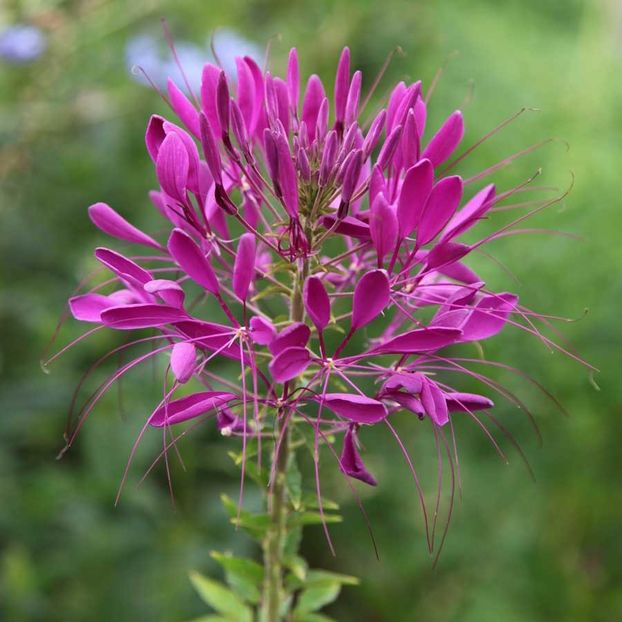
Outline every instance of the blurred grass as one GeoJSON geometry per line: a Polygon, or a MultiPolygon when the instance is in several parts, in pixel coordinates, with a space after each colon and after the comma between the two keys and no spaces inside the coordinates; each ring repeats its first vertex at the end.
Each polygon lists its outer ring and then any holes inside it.
{"type": "MultiPolygon", "coordinates": [[[[523,304],[542,311],[583,319],[562,327],[578,351],[600,369],[597,392],[583,369],[524,335],[509,329],[485,354],[529,371],[558,396],[572,414],[566,420],[530,385],[503,377],[537,415],[545,441],[539,448],[522,414],[500,403],[497,414],[524,446],[538,478],[533,485],[508,441],[511,464],[505,467],[477,429],[465,421],[457,423],[464,488],[438,568],[427,558],[416,496],[406,468],[382,429],[365,435],[369,467],[382,482],[378,490],[363,492],[383,561],[376,563],[363,519],[328,459],[323,487],[345,504],[346,522],[334,530],[339,557],[331,560],[319,530],[307,532],[305,550],[315,563],[362,576],[362,588],[347,590],[332,612],[338,620],[459,622],[622,620],[622,494],[619,486],[622,386],[617,377],[622,331],[619,318],[621,245],[622,85],[620,81],[622,10],[616,1],[561,0],[343,1],[236,0],[226,3],[27,0],[2,4],[0,21],[32,20],[49,32],[50,46],[44,57],[29,67],[0,66],[1,369],[0,504],[0,619],[9,621],[182,620],[203,611],[186,578],[191,567],[213,571],[208,554],[211,547],[245,548],[245,539],[228,527],[218,502],[219,492],[237,489],[225,455],[230,442],[205,429],[182,446],[188,471],[175,470],[176,510],[172,508],[161,469],[137,489],[134,485],[148,466],[161,438],[149,438],[137,457],[120,507],[112,507],[130,447],[158,390],[147,367],[123,385],[122,408],[112,393],[101,403],[69,455],[57,463],[66,410],[81,371],[118,339],[104,334],[85,342],[43,375],[38,361],[71,288],[92,268],[91,249],[103,240],[87,220],[85,206],[104,199],[147,229],[157,227],[145,194],[155,181],[141,138],[149,113],[165,110],[157,95],[130,80],[124,65],[123,46],[134,33],[159,32],[159,16],[166,15],[176,38],[203,42],[214,27],[230,26],[262,45],[273,36],[273,64],[282,69],[289,46],[298,46],[304,73],[319,72],[330,85],[339,49],[346,43],[369,81],[391,49],[400,44],[407,54],[392,63],[385,84],[406,76],[430,84],[438,66],[447,65],[432,100],[431,129],[456,107],[465,105],[468,144],[523,106],[536,107],[479,149],[465,164],[465,171],[476,171],[531,143],[551,136],[557,140],[515,164],[497,178],[505,188],[543,168],[543,182],[565,190],[575,178],[570,196],[534,220],[533,225],[578,234],[583,240],[537,235],[499,240],[491,248],[516,276],[523,304]]],[[[434,439],[413,421],[401,427],[429,484],[435,480],[434,439]]],[[[481,257],[478,266],[493,286],[508,287],[505,274],[481,257]]],[[[78,335],[81,327],[66,327],[63,340],[78,335]]]]}

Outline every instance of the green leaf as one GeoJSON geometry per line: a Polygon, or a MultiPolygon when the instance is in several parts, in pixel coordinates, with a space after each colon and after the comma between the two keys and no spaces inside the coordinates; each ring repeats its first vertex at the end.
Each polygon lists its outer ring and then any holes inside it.
{"type": "Polygon", "coordinates": [[[297,511],[301,509],[301,502],[302,492],[301,488],[302,482],[302,477],[296,461],[295,453],[291,453],[289,458],[286,473],[286,484],[288,495],[294,509],[297,511]]]}
{"type": "Polygon", "coordinates": [[[201,616],[188,621],[186,622],[230,622],[230,619],[217,615],[207,614],[209,615],[201,616]]]}
{"type": "MultiPolygon", "coordinates": [[[[253,451],[253,453],[246,456],[245,471],[245,475],[249,476],[262,490],[267,489],[269,475],[267,469],[260,469],[256,461],[251,459],[256,455],[256,451],[253,451]]],[[[242,454],[231,451],[228,454],[234,462],[234,464],[241,469],[243,460],[242,454]]]]}
{"type": "Polygon", "coordinates": [[[305,614],[301,614],[300,616],[296,615],[294,617],[295,622],[335,622],[334,619],[329,617],[322,614],[314,613],[307,613],[305,614]]]}
{"type": "Polygon", "coordinates": [[[223,494],[221,500],[226,511],[230,518],[230,522],[234,525],[245,529],[249,534],[255,538],[259,538],[263,537],[270,524],[270,516],[264,513],[260,514],[255,514],[243,509],[238,512],[238,506],[231,498],[223,494]]]}
{"type": "Polygon", "coordinates": [[[300,547],[300,543],[302,539],[302,526],[294,526],[289,529],[285,537],[284,554],[287,558],[294,556],[298,553],[300,547]]]}
{"type": "MultiPolygon", "coordinates": [[[[318,509],[319,505],[316,492],[304,492],[302,496],[302,505],[307,508],[318,509]]],[[[333,511],[339,510],[339,505],[335,502],[327,498],[321,497],[322,506],[324,510],[333,511]]]]}
{"type": "Polygon", "coordinates": [[[299,526],[317,524],[321,524],[323,520],[328,523],[335,523],[342,522],[342,518],[340,515],[324,513],[323,519],[321,514],[318,512],[303,512],[290,515],[288,522],[288,527],[291,528],[299,526]]]}
{"type": "Polygon", "coordinates": [[[349,585],[356,586],[361,582],[357,577],[323,570],[310,570],[307,575],[306,584],[309,586],[315,583],[328,582],[336,582],[345,585],[349,585]]]}
{"type": "Polygon", "coordinates": [[[231,622],[252,622],[252,611],[230,590],[219,582],[214,581],[195,571],[189,573],[190,579],[195,589],[203,601],[214,609],[220,614],[224,614],[227,620],[231,622]]]}
{"type": "Polygon", "coordinates": [[[225,571],[227,582],[236,593],[246,601],[256,605],[260,599],[260,591],[263,580],[264,572],[262,566],[251,560],[235,557],[231,555],[213,551],[210,556],[221,565],[225,571]]]}
{"type": "Polygon", "coordinates": [[[299,620],[298,614],[305,614],[316,611],[336,600],[341,590],[341,584],[336,582],[327,581],[320,582],[304,590],[300,596],[295,611],[296,615],[294,619],[299,620]]]}

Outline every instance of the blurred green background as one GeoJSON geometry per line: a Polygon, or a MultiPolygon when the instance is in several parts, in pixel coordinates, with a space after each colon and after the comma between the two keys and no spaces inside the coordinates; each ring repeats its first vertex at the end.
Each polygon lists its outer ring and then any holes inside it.
{"type": "MultiPolygon", "coordinates": [[[[405,77],[430,83],[438,67],[447,65],[432,99],[430,129],[457,107],[465,108],[468,145],[522,106],[536,107],[479,149],[462,168],[468,175],[542,138],[559,138],[496,177],[502,189],[524,180],[541,165],[543,182],[564,190],[576,178],[570,197],[533,220],[533,226],[572,232],[583,239],[537,235],[499,240],[487,249],[511,269],[517,282],[481,257],[479,268],[493,286],[518,290],[526,306],[580,320],[561,327],[579,352],[601,370],[597,391],[584,369],[517,330],[507,330],[485,353],[530,372],[559,397],[571,414],[565,419],[530,385],[499,373],[495,376],[520,393],[537,416],[545,440],[540,448],[522,414],[500,402],[496,414],[520,441],[537,475],[534,484],[507,440],[510,465],[504,465],[478,430],[466,421],[457,421],[464,495],[457,504],[446,547],[435,570],[426,552],[414,489],[406,467],[383,430],[365,436],[368,466],[380,479],[379,489],[362,491],[380,549],[381,561],[376,561],[362,518],[347,488],[327,460],[323,489],[343,504],[345,523],[332,530],[339,555],[333,560],[318,528],[307,530],[303,549],[314,564],[362,577],[361,588],[349,588],[328,612],[340,621],[513,622],[622,620],[622,452],[622,385],[620,381],[622,228],[622,6],[618,0],[302,0],[201,1],[5,0],[0,9],[0,28],[22,21],[38,25],[48,36],[48,47],[36,62],[17,66],[0,60],[0,335],[0,621],[59,621],[175,622],[201,615],[205,609],[189,585],[186,572],[193,567],[214,574],[208,552],[214,547],[244,550],[250,543],[227,524],[217,496],[224,491],[234,494],[238,484],[225,453],[233,444],[205,427],[182,445],[187,472],[174,468],[175,508],[171,503],[163,470],[156,470],[141,487],[135,487],[162,439],[148,438],[136,459],[120,506],[113,502],[133,440],[161,390],[148,369],[135,374],[102,401],[70,453],[57,462],[67,409],[82,370],[119,340],[103,332],[75,349],[44,374],[38,362],[68,295],[93,264],[91,248],[106,241],[88,222],[86,205],[104,200],[150,231],[162,226],[145,196],[155,178],[142,140],[149,113],[166,110],[156,93],[134,81],[126,69],[125,47],[134,36],[148,34],[162,39],[159,18],[166,15],[176,39],[203,46],[213,29],[229,26],[262,48],[272,38],[273,67],[282,70],[289,46],[297,45],[304,73],[319,72],[330,86],[341,46],[348,44],[369,85],[389,52],[399,44],[406,54],[391,63],[384,86],[405,77]]],[[[432,492],[435,475],[433,438],[414,422],[401,428],[432,492]]],[[[77,336],[83,328],[69,323],[57,344],[77,336]]]]}

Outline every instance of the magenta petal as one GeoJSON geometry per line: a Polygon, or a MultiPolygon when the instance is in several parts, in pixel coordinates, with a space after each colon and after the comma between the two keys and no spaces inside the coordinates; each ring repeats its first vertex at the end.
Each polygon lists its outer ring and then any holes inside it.
{"type": "Polygon", "coordinates": [[[462,334],[461,330],[453,328],[437,327],[439,328],[422,328],[413,330],[397,336],[371,350],[374,353],[411,353],[433,351],[447,346],[460,340],[462,334]]]}
{"type": "Polygon", "coordinates": [[[423,158],[428,158],[432,163],[436,167],[445,162],[451,155],[462,139],[464,132],[464,123],[461,111],[454,111],[448,118],[431,140],[425,149],[422,155],[423,158]]]}
{"type": "Polygon", "coordinates": [[[147,271],[134,262],[115,251],[101,247],[96,249],[95,256],[99,261],[120,277],[125,279],[129,277],[133,280],[133,284],[137,283],[142,286],[146,283],[152,280],[152,275],[147,271]]]}
{"type": "Polygon", "coordinates": [[[393,252],[397,242],[398,230],[398,222],[394,208],[387,202],[383,194],[378,194],[371,208],[369,225],[372,240],[376,249],[379,265],[381,265],[385,256],[393,252]]]}
{"type": "Polygon", "coordinates": [[[407,171],[400,191],[397,208],[400,236],[403,238],[411,234],[420,222],[425,205],[432,189],[434,177],[434,170],[430,160],[424,159],[407,171]]]}
{"type": "Polygon", "coordinates": [[[203,252],[190,236],[180,229],[174,229],[168,241],[168,250],[173,258],[184,272],[197,283],[213,294],[218,294],[219,290],[219,284],[217,278],[209,261],[203,252]]]}
{"type": "Polygon", "coordinates": [[[246,233],[241,236],[238,247],[234,265],[232,281],[233,291],[240,300],[245,301],[248,294],[249,288],[254,276],[255,270],[256,244],[255,236],[251,233],[246,233]]]}
{"type": "Polygon", "coordinates": [[[390,285],[388,276],[385,270],[378,269],[365,273],[356,285],[353,296],[352,313],[352,330],[356,330],[368,324],[376,318],[388,305],[390,301],[390,285]]]}
{"type": "Polygon", "coordinates": [[[214,65],[209,63],[204,66],[202,74],[201,91],[201,101],[202,109],[209,123],[212,132],[218,136],[222,133],[218,117],[216,98],[216,91],[221,69],[214,65]]]}
{"type": "Polygon", "coordinates": [[[250,319],[250,333],[254,342],[260,345],[268,345],[273,341],[277,334],[277,332],[273,324],[268,319],[256,316],[250,319]]]}
{"type": "Polygon", "coordinates": [[[170,132],[166,136],[159,149],[156,162],[156,173],[162,189],[170,196],[182,202],[185,201],[185,191],[188,181],[189,169],[190,165],[188,153],[183,141],[177,132],[170,132]]]}
{"type": "Polygon", "coordinates": [[[169,77],[167,84],[171,105],[174,111],[183,123],[196,137],[200,137],[199,116],[198,111],[185,95],[169,77]]]}
{"type": "Polygon", "coordinates": [[[303,101],[302,118],[302,122],[305,123],[307,130],[307,135],[310,141],[314,140],[316,133],[316,129],[317,119],[320,107],[325,97],[325,93],[323,85],[318,75],[312,74],[308,81],[303,101]]]}
{"type": "Polygon", "coordinates": [[[91,205],[88,209],[89,216],[92,222],[102,231],[115,238],[134,243],[152,247],[158,249],[162,248],[155,240],[135,227],[122,217],[113,208],[102,202],[91,205]]]}
{"type": "MultiPolygon", "coordinates": [[[[191,340],[196,346],[213,351],[219,351],[220,355],[230,359],[239,361],[241,357],[240,348],[234,332],[230,327],[216,323],[186,319],[175,323],[175,327],[186,337],[191,340]]],[[[245,354],[245,361],[248,357],[245,354]]]]}
{"type": "Polygon", "coordinates": [[[422,388],[420,399],[426,413],[435,424],[441,426],[449,422],[448,409],[444,394],[438,386],[432,381],[426,378],[422,388]]]}
{"type": "Polygon", "coordinates": [[[492,408],[495,404],[488,398],[477,394],[454,392],[444,393],[449,412],[467,412],[492,408]]]}
{"type": "Polygon", "coordinates": [[[278,166],[278,179],[283,198],[283,203],[290,217],[297,218],[298,214],[298,194],[297,177],[288,143],[286,137],[280,132],[275,135],[278,166]]]}
{"type": "Polygon", "coordinates": [[[361,424],[374,424],[384,419],[389,415],[386,406],[380,401],[361,395],[345,393],[328,393],[313,399],[324,404],[329,409],[338,415],[353,422],[361,424]]]}
{"type": "Polygon", "coordinates": [[[180,384],[186,383],[191,377],[195,369],[196,352],[196,348],[192,343],[184,342],[178,342],[173,346],[170,363],[173,374],[180,384]]]}
{"type": "Polygon", "coordinates": [[[432,241],[436,236],[445,226],[454,214],[460,202],[462,194],[462,179],[458,176],[452,176],[441,179],[433,188],[425,204],[417,232],[417,245],[420,247],[432,241]]]}
{"type": "Polygon", "coordinates": [[[303,299],[306,310],[309,316],[319,331],[322,331],[330,321],[330,299],[322,281],[318,276],[311,276],[306,279],[303,290],[303,299]]]}
{"type": "Polygon", "coordinates": [[[122,330],[126,330],[156,327],[184,320],[188,318],[187,314],[182,310],[178,308],[166,305],[150,304],[134,304],[109,308],[103,311],[101,315],[102,322],[107,326],[122,330]]]}
{"type": "Polygon", "coordinates": [[[361,457],[357,445],[356,434],[354,426],[350,426],[344,436],[342,452],[339,460],[341,469],[345,474],[359,480],[372,486],[376,486],[377,482],[371,473],[367,470],[361,457]]]}
{"type": "Polygon", "coordinates": [[[427,270],[431,270],[440,267],[444,267],[454,263],[468,254],[472,250],[470,246],[464,244],[448,242],[442,240],[433,247],[427,255],[425,261],[427,270]]]}
{"type": "Polygon", "coordinates": [[[160,147],[166,136],[166,132],[164,130],[165,119],[158,115],[152,115],[149,120],[146,131],[145,137],[145,141],[148,153],[154,162],[156,162],[160,147]]]}
{"type": "Polygon", "coordinates": [[[272,360],[269,365],[270,372],[275,382],[282,383],[297,377],[311,364],[311,354],[305,347],[295,346],[289,347],[279,352],[272,360]]]}
{"type": "Polygon", "coordinates": [[[328,229],[333,229],[334,232],[364,241],[370,239],[370,230],[369,225],[353,216],[346,216],[340,219],[332,215],[327,215],[322,218],[322,224],[328,229]]]}
{"type": "Polygon", "coordinates": [[[108,296],[92,293],[74,297],[69,299],[68,304],[73,317],[78,320],[97,323],[101,322],[101,313],[106,309],[118,305],[118,302],[111,300],[108,296]]]}
{"type": "Polygon", "coordinates": [[[155,279],[144,284],[145,291],[151,294],[156,294],[167,304],[177,307],[183,307],[185,296],[183,288],[175,281],[163,279],[155,279]]]}
{"type": "Polygon", "coordinates": [[[516,309],[518,298],[516,295],[509,293],[500,293],[502,294],[484,296],[475,306],[468,320],[462,327],[463,333],[460,341],[474,341],[486,339],[495,335],[501,331],[507,321],[510,314],[516,309]]]}
{"type": "Polygon", "coordinates": [[[186,396],[159,406],[150,417],[148,421],[149,425],[156,427],[162,427],[165,425],[172,425],[198,417],[234,400],[237,396],[231,393],[212,391],[207,391],[186,396]]]}
{"type": "Polygon", "coordinates": [[[289,53],[287,69],[287,78],[288,98],[293,111],[297,111],[299,98],[300,84],[300,79],[299,66],[296,48],[292,48],[289,53]]]}
{"type": "Polygon", "coordinates": [[[335,110],[335,118],[337,123],[343,123],[344,119],[350,79],[350,51],[348,47],[344,47],[341,54],[337,69],[336,75],[334,92],[335,110]]]}
{"type": "Polygon", "coordinates": [[[279,335],[269,344],[269,348],[272,354],[275,355],[287,348],[295,346],[304,347],[308,343],[310,336],[310,329],[305,323],[297,322],[292,324],[279,333],[279,335]]]}
{"type": "Polygon", "coordinates": [[[484,188],[479,192],[469,201],[465,205],[449,222],[441,238],[441,242],[457,237],[466,231],[475,224],[493,206],[495,199],[495,184],[490,184],[484,188]]]}

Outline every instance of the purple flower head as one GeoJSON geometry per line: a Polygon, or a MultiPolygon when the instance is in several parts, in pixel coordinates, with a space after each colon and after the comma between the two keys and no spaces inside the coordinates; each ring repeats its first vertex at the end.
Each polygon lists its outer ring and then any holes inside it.
{"type": "MultiPolygon", "coordinates": [[[[529,377],[509,365],[474,357],[471,343],[489,340],[509,325],[530,333],[551,349],[563,349],[542,332],[550,320],[521,305],[515,293],[494,291],[469,265],[470,256],[491,240],[514,233],[531,212],[500,224],[495,233],[478,234],[478,222],[495,216],[496,207],[526,186],[500,190],[481,182],[510,159],[465,179],[453,173],[465,128],[462,113],[454,111],[436,131],[426,132],[427,110],[421,83],[400,83],[391,90],[386,108],[370,117],[361,71],[350,72],[350,51],[345,48],[338,65],[332,104],[318,75],[301,82],[297,51],[293,49],[283,79],[264,72],[248,54],[235,59],[235,76],[210,63],[203,65],[199,97],[186,97],[179,85],[169,81],[172,121],[155,115],[148,123],[146,141],[157,187],[150,195],[167,233],[147,234],[131,223],[127,211],[96,202],[88,211],[93,224],[125,249],[124,254],[102,247],[95,252],[107,280],[71,298],[68,305],[75,319],[90,323],[91,333],[103,327],[129,332],[132,339],[112,352],[135,352],[83,406],[69,444],[106,389],[140,363],[158,356],[168,361],[163,387],[145,427],[167,427],[214,418],[222,433],[246,440],[270,438],[275,425],[281,437],[293,426],[310,427],[317,446],[343,438],[337,468],[347,476],[375,486],[376,480],[364,467],[359,444],[372,425],[391,433],[419,485],[412,459],[395,426],[401,417],[416,417],[431,426],[439,453],[453,445],[453,419],[471,418],[489,438],[493,404],[487,393],[523,407],[515,395],[485,372],[498,368],[529,377]],[[480,384],[483,395],[462,390],[464,381],[480,384]],[[239,368],[234,379],[222,372],[222,363],[239,368]]],[[[453,472],[457,457],[448,448],[447,455],[453,472]]],[[[535,212],[554,202],[542,202],[535,212]]]]}
{"type": "Polygon", "coordinates": [[[26,64],[34,61],[41,56],[47,47],[47,40],[45,35],[40,29],[35,26],[26,24],[17,24],[6,28],[0,32],[0,58],[8,63],[15,64],[26,64]]]}

